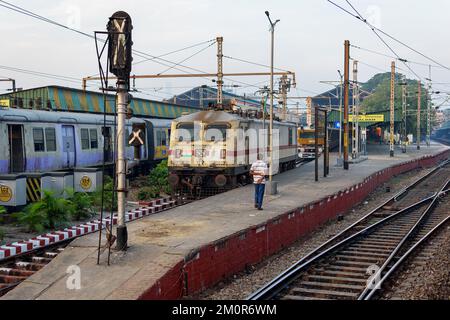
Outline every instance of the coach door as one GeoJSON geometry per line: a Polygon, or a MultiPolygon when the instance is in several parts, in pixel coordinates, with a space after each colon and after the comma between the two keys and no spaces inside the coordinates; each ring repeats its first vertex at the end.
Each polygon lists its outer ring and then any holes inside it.
{"type": "Polygon", "coordinates": [[[25,171],[24,150],[23,139],[23,125],[8,125],[9,139],[9,145],[10,163],[9,167],[11,173],[17,173],[25,171]]]}
{"type": "Polygon", "coordinates": [[[64,167],[69,168],[75,167],[76,160],[75,141],[75,131],[73,126],[63,125],[62,127],[63,157],[63,162],[64,167]]]}

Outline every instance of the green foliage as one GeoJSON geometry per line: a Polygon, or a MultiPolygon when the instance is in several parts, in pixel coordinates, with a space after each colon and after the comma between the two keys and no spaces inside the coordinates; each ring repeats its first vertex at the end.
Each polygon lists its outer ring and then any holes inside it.
{"type": "Polygon", "coordinates": [[[157,194],[156,196],[158,196],[161,191],[167,194],[171,194],[171,189],[169,184],[168,181],[168,177],[169,173],[167,160],[164,160],[158,164],[150,173],[149,177],[148,178],[148,186],[154,189],[157,194]]]}
{"type": "Polygon", "coordinates": [[[47,228],[54,229],[58,226],[66,223],[69,217],[74,211],[74,206],[71,201],[60,197],[55,197],[54,193],[50,191],[44,190],[44,197],[39,201],[32,203],[26,207],[23,212],[13,214],[20,224],[27,226],[28,230],[31,231],[41,232],[47,228]]]}
{"type": "Polygon", "coordinates": [[[92,217],[96,213],[93,207],[94,197],[84,192],[77,192],[75,193],[73,189],[65,190],[69,196],[69,200],[71,201],[73,206],[73,210],[72,215],[73,219],[78,221],[92,217]]]}
{"type": "MultiPolygon", "coordinates": [[[[361,86],[363,90],[371,92],[372,94],[363,100],[361,106],[361,112],[370,113],[375,113],[389,110],[390,106],[390,96],[391,92],[390,79],[391,74],[388,71],[387,73],[377,74],[361,86]]],[[[406,80],[407,86],[407,108],[408,112],[407,121],[407,132],[416,135],[417,127],[417,117],[418,101],[417,97],[418,89],[418,81],[409,79],[406,80]]],[[[402,96],[401,75],[396,73],[395,77],[396,79],[394,104],[396,113],[396,115],[401,115],[402,105],[402,96]]],[[[424,112],[427,107],[427,91],[423,84],[421,86],[421,93],[422,97],[421,102],[421,127],[423,133],[426,129],[426,117],[424,112]]]]}
{"type": "Polygon", "coordinates": [[[156,198],[158,195],[159,190],[157,188],[149,186],[145,186],[145,187],[140,188],[138,193],[137,196],[138,200],[144,201],[142,200],[148,200],[154,198],[156,198]]]}
{"type": "Polygon", "coordinates": [[[7,211],[3,206],[0,206],[0,214],[4,214],[8,212],[7,211]]]}
{"type": "MultiPolygon", "coordinates": [[[[113,179],[109,176],[105,176],[104,181],[104,192],[103,205],[105,210],[109,211],[113,210],[113,211],[117,210],[117,202],[116,197],[114,193],[114,183],[113,179]],[[114,199],[113,201],[113,197],[114,195],[114,199]]],[[[95,192],[93,193],[92,197],[93,201],[93,205],[98,208],[101,208],[102,204],[102,189],[100,188],[95,192]]]]}

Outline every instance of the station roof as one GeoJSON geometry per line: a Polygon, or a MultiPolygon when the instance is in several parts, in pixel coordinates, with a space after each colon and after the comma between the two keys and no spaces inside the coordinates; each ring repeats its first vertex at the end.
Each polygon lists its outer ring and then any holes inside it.
{"type": "MultiPolygon", "coordinates": [[[[175,96],[167,101],[171,103],[175,103],[181,105],[194,107],[201,108],[207,108],[209,103],[215,104],[217,100],[217,88],[210,87],[205,85],[203,85],[191,89],[185,92],[175,96]]],[[[252,107],[261,108],[261,102],[256,100],[251,99],[225,91],[223,91],[223,100],[234,100],[240,105],[247,105],[252,107]]]]}
{"type": "MultiPolygon", "coordinates": [[[[0,95],[0,100],[9,100],[9,106],[13,108],[45,110],[78,112],[97,113],[103,113],[105,109],[107,114],[113,114],[115,103],[115,95],[111,94],[104,95],[100,92],[88,91],[60,86],[48,86],[28,89],[4,94],[0,95]]],[[[138,98],[133,97],[130,106],[133,111],[133,115],[137,116],[161,118],[172,119],[182,115],[202,110],[197,106],[184,106],[174,103],[157,101],[138,98]]]]}

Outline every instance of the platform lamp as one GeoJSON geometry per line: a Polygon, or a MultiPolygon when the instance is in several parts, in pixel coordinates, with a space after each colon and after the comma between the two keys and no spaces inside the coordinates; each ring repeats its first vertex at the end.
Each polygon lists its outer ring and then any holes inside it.
{"type": "Polygon", "coordinates": [[[269,162],[269,184],[270,188],[269,193],[272,195],[277,193],[277,184],[272,180],[273,174],[273,109],[274,87],[274,33],[276,24],[281,21],[278,18],[274,23],[271,18],[269,11],[265,11],[265,14],[267,17],[271,26],[270,30],[271,34],[271,53],[270,74],[271,72],[270,79],[270,102],[269,135],[269,155],[270,153],[269,162]]]}
{"type": "Polygon", "coordinates": [[[116,175],[117,179],[117,198],[118,204],[117,239],[117,250],[126,250],[128,237],[127,230],[125,223],[126,187],[126,142],[125,144],[126,132],[125,126],[126,122],[127,108],[129,102],[128,95],[131,69],[132,65],[132,21],[129,15],[123,11],[117,11],[109,19],[107,26],[109,40],[108,49],[108,59],[110,72],[114,74],[117,78],[117,161],[116,175]]]}

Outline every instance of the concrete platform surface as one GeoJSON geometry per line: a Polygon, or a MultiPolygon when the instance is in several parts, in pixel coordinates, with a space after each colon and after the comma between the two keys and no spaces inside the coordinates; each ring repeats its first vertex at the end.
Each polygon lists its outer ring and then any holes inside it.
{"type": "MultiPolygon", "coordinates": [[[[323,179],[322,161],[320,161],[320,182],[314,182],[314,161],[274,177],[279,183],[279,194],[275,196],[265,196],[264,211],[257,211],[253,206],[253,186],[251,185],[195,202],[127,224],[128,226],[130,247],[126,253],[113,252],[110,266],[106,266],[106,253],[101,254],[101,265],[96,265],[98,233],[81,237],[75,240],[60,254],[44,268],[23,282],[15,289],[5,295],[2,299],[138,299],[151,288],[172,268],[196,252],[199,248],[250,227],[256,226],[293,209],[328,196],[362,181],[370,175],[382,169],[429,155],[434,155],[450,149],[442,145],[433,143],[431,147],[423,146],[419,152],[412,145],[404,155],[398,147],[394,158],[389,157],[389,146],[369,146],[369,159],[360,163],[351,165],[348,171],[335,167],[336,155],[332,155],[330,161],[330,175],[323,179]],[[72,266],[79,267],[81,288],[73,288],[76,283],[76,275],[72,266]]],[[[215,268],[214,263],[210,263],[209,268],[215,268]]],[[[173,279],[174,285],[181,279],[173,279]]]]}

